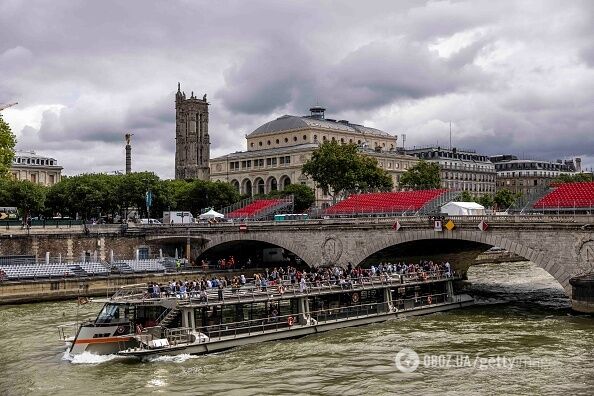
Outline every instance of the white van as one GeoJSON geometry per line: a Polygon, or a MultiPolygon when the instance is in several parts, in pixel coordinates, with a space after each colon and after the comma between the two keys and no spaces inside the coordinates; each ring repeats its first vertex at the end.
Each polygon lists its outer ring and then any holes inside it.
{"type": "Polygon", "coordinates": [[[195,222],[194,218],[189,211],[164,211],[163,214],[163,220],[164,224],[191,224],[195,222]]]}

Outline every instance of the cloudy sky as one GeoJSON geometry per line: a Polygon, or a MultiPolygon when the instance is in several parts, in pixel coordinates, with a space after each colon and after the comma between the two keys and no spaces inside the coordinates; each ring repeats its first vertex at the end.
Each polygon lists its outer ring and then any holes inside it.
{"type": "Polygon", "coordinates": [[[580,156],[588,167],[594,166],[594,1],[289,1],[72,1],[0,0],[0,103],[19,101],[19,105],[2,112],[18,137],[18,148],[52,156],[64,167],[64,173],[124,170],[124,133],[133,132],[133,170],[152,170],[165,179],[174,177],[174,95],[178,80],[187,94],[209,95],[212,157],[246,148],[244,136],[260,125],[283,114],[306,114],[309,106],[317,102],[327,107],[327,116],[376,127],[397,135],[407,133],[406,146],[433,144],[449,145],[449,122],[453,123],[453,145],[490,154],[509,153],[528,158],[553,159],[580,156]]]}

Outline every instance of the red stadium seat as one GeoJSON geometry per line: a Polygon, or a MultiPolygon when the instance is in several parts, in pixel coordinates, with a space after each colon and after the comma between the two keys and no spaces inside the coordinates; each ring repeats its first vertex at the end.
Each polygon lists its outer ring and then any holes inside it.
{"type": "Polygon", "coordinates": [[[329,208],[324,212],[328,214],[371,213],[386,213],[410,211],[416,211],[420,209],[428,203],[448,191],[444,189],[437,189],[435,190],[429,190],[407,191],[379,193],[357,194],[353,195],[329,208]]]}
{"type": "Polygon", "coordinates": [[[574,183],[569,183],[561,184],[551,192],[543,197],[534,204],[534,209],[576,208],[588,208],[594,206],[594,182],[576,182],[574,183]]]}
{"type": "Polygon", "coordinates": [[[277,205],[283,201],[279,199],[262,199],[254,201],[242,208],[236,210],[227,214],[226,218],[247,218],[254,217],[266,210],[272,207],[277,205]]]}

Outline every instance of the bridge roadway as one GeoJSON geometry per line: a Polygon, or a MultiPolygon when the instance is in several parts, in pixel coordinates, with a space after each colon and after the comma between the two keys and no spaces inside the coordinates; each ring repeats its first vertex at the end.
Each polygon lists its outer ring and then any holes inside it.
{"type": "MultiPolygon", "coordinates": [[[[455,223],[452,230],[435,231],[433,222],[427,217],[372,217],[317,219],[298,221],[275,222],[263,221],[242,223],[248,229],[241,229],[240,223],[233,223],[178,225],[129,225],[89,226],[88,238],[96,238],[95,245],[100,247],[104,260],[110,247],[105,238],[111,234],[128,240],[137,247],[149,246],[153,249],[173,243],[185,245],[187,255],[196,258],[213,248],[227,243],[241,241],[261,241],[281,247],[295,254],[310,266],[359,264],[370,256],[386,248],[422,240],[426,246],[433,240],[444,240],[461,241],[470,246],[483,251],[493,246],[501,247],[531,261],[551,274],[564,288],[568,296],[573,295],[569,279],[575,276],[592,272],[594,264],[594,215],[515,215],[510,216],[448,216],[444,222],[451,220],[455,223]],[[478,226],[482,220],[488,224],[486,231],[481,231],[478,226]],[[393,227],[398,222],[401,228],[397,230],[393,227]]],[[[12,237],[27,233],[39,236],[49,234],[80,234],[84,231],[80,228],[59,229],[0,230],[0,254],[7,254],[1,250],[4,239],[9,232],[12,237]]]]}

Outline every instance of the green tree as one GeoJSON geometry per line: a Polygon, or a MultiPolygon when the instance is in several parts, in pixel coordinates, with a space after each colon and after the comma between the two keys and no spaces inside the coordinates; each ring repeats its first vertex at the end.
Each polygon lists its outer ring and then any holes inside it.
{"type": "Polygon", "coordinates": [[[274,191],[267,195],[271,198],[281,197],[285,197],[293,194],[294,200],[294,209],[295,213],[299,213],[304,211],[311,207],[315,201],[315,195],[314,190],[309,187],[305,185],[297,184],[290,184],[281,191],[274,191]]]}
{"type": "Polygon", "coordinates": [[[417,164],[410,168],[401,175],[400,180],[400,186],[405,188],[414,189],[435,189],[440,188],[441,184],[439,164],[420,160],[417,164]]]}
{"type": "Polygon", "coordinates": [[[0,178],[6,177],[9,172],[14,156],[14,148],[16,144],[16,139],[14,135],[11,130],[10,126],[4,121],[0,113],[0,178]]]}
{"type": "Polygon", "coordinates": [[[377,166],[377,161],[373,158],[360,154],[356,145],[352,144],[340,144],[334,141],[324,143],[314,151],[311,158],[303,166],[303,173],[313,179],[318,187],[322,189],[324,193],[332,196],[334,201],[340,194],[377,190],[390,190],[393,186],[390,176],[382,169],[377,166]]]}
{"type": "Polygon", "coordinates": [[[493,200],[499,209],[506,209],[510,207],[514,203],[518,197],[518,195],[513,193],[509,190],[504,188],[497,191],[494,196],[493,200]]]}
{"type": "Polygon", "coordinates": [[[580,173],[572,175],[565,174],[561,174],[557,177],[556,177],[554,181],[557,182],[563,183],[574,182],[589,182],[593,181],[592,174],[593,173],[580,173]]]}
{"type": "Polygon", "coordinates": [[[492,208],[494,204],[494,198],[492,194],[486,194],[478,198],[477,202],[482,205],[486,208],[492,208]]]}
{"type": "Polygon", "coordinates": [[[10,181],[8,184],[10,200],[8,205],[17,207],[21,213],[24,219],[42,212],[44,208],[46,188],[38,184],[25,180],[21,181],[10,181]]]}
{"type": "Polygon", "coordinates": [[[144,217],[148,216],[146,205],[146,192],[150,190],[153,194],[153,202],[157,199],[156,192],[160,183],[159,177],[152,172],[134,172],[129,174],[118,176],[114,176],[118,178],[117,193],[119,200],[119,206],[122,212],[123,218],[127,217],[129,209],[133,208],[137,209],[140,217],[144,217]]]}
{"type": "Polygon", "coordinates": [[[473,196],[466,190],[462,192],[459,198],[460,201],[465,202],[474,202],[475,200],[473,196]]]}

